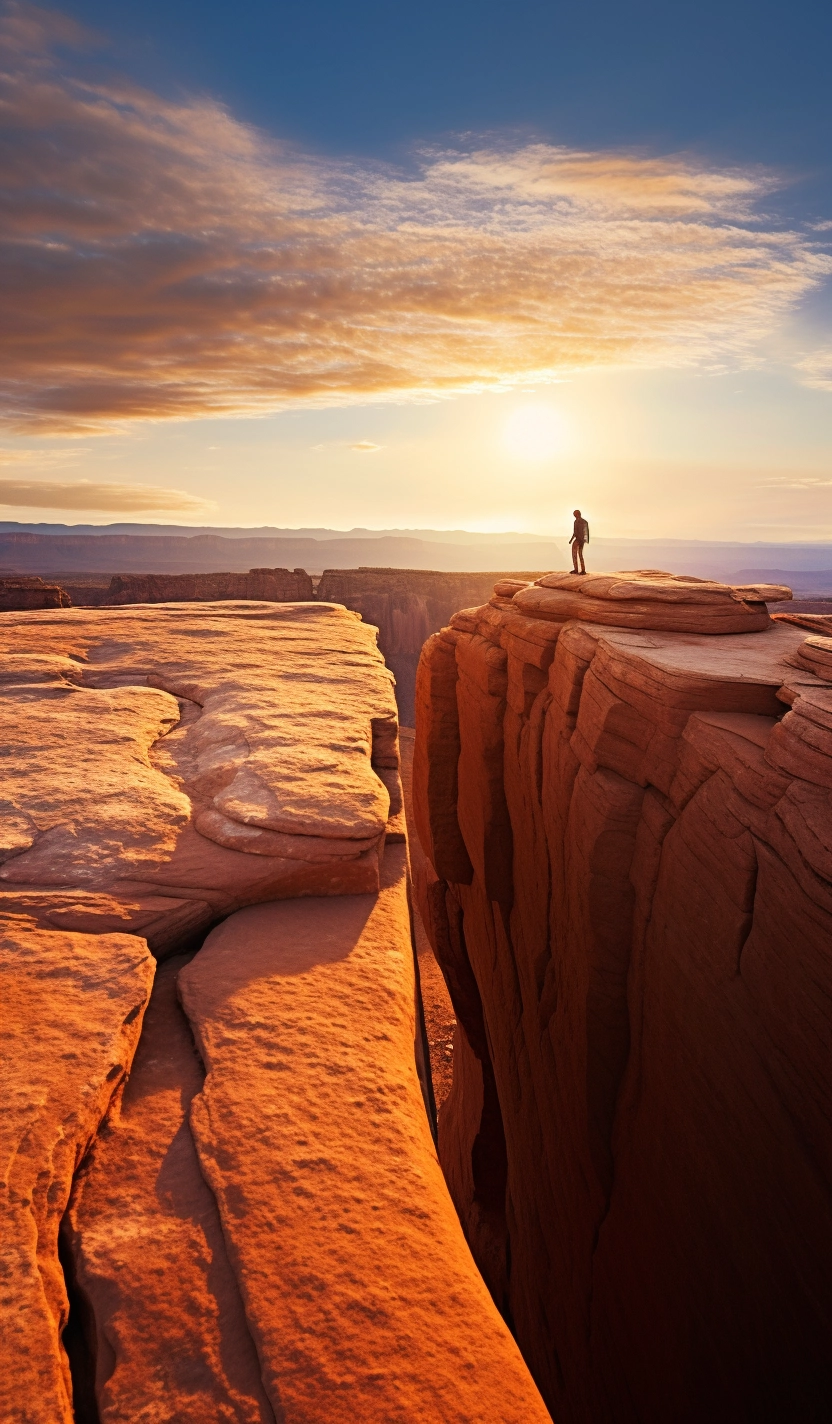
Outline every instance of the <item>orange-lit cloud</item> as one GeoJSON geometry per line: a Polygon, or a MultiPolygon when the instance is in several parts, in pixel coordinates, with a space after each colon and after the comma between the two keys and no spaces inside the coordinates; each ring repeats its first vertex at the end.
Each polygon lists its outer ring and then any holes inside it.
{"type": "Polygon", "coordinates": [[[5,316],[0,337],[3,366],[0,413],[11,429],[84,432],[127,419],[263,413],[289,406],[432,399],[460,392],[543,383],[590,366],[678,365],[747,360],[761,337],[831,268],[816,239],[751,219],[755,201],[772,186],[766,175],[710,168],[691,160],[574,151],[537,143],[506,151],[472,147],[422,153],[412,172],[311,158],[275,142],[204,98],[175,103],[129,84],[92,83],[57,66],[48,45],[82,42],[70,21],[17,5],[6,17],[6,43],[15,52],[2,78],[5,316]]]}
{"type": "Polygon", "coordinates": [[[199,513],[214,507],[211,503],[177,490],[145,485],[131,485],[82,481],[29,481],[0,478],[0,507],[8,507],[107,512],[129,512],[168,511],[199,513]]]}

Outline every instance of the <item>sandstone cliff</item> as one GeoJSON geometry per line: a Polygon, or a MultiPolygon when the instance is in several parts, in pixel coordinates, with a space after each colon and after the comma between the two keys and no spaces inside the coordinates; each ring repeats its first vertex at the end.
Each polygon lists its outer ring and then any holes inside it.
{"type": "Polygon", "coordinates": [[[303,569],[253,568],[246,573],[234,572],[174,574],[116,575],[111,581],[106,601],[110,605],[232,600],[247,599],[282,602],[307,601],[313,597],[312,579],[303,569]]]}
{"type": "MultiPolygon", "coordinates": [[[[452,573],[414,569],[404,570],[365,567],[358,569],[325,569],[317,590],[317,597],[322,600],[340,603],[360,613],[363,619],[379,629],[379,646],[396,679],[396,695],[400,720],[404,725],[413,726],[415,713],[415,675],[422,647],[428,637],[442,627],[458,609],[490,599],[496,578],[515,576],[490,573],[452,573]]],[[[520,579],[533,579],[535,574],[516,575],[520,579]]]]}
{"type": "Polygon", "coordinates": [[[534,586],[498,585],[490,604],[460,614],[427,644],[418,670],[414,797],[419,835],[431,863],[417,888],[421,911],[446,976],[459,1021],[452,1092],[440,1118],[440,1158],[476,1257],[557,1420],[617,1424],[627,1421],[821,1420],[831,1402],[832,1258],[829,1011],[832,994],[832,639],[766,615],[765,602],[786,596],[782,589],[709,585],[650,572],[644,575],[548,576],[534,586]]]}
{"type": "Polygon", "coordinates": [[[0,617],[0,706],[5,752],[0,768],[0,962],[5,992],[0,1067],[4,1104],[0,1268],[0,1415],[11,1424],[207,1424],[327,1424],[489,1420],[543,1424],[548,1416],[521,1356],[472,1262],[434,1150],[410,921],[409,883],[392,682],[370,628],[341,606],[248,602],[10,614],[0,617]]]}

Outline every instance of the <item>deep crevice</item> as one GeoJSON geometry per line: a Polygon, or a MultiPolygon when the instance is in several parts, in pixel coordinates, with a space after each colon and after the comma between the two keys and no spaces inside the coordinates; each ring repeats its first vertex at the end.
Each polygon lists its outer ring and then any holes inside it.
{"type": "Polygon", "coordinates": [[[58,1239],[58,1257],[64,1276],[69,1304],[69,1316],[61,1338],[67,1355],[72,1382],[72,1399],[75,1424],[101,1424],[95,1388],[97,1360],[96,1335],[94,1315],[91,1305],[78,1286],[72,1255],[62,1221],[58,1239]]]}

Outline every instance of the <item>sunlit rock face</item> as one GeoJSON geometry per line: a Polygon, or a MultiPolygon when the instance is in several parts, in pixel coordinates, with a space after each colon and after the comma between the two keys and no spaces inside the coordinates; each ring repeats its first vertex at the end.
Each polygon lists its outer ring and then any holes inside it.
{"type": "Polygon", "coordinates": [[[426,645],[418,670],[414,796],[419,836],[431,864],[416,894],[458,1013],[454,1086],[439,1120],[440,1158],[474,1253],[556,1419],[573,1421],[820,1419],[832,1395],[829,1349],[832,1295],[829,1008],[832,991],[832,640],[766,614],[765,602],[785,591],[696,584],[651,572],[646,575],[550,576],[525,589],[503,582],[489,604],[460,614],[426,645]]]}
{"type": "Polygon", "coordinates": [[[392,680],[369,627],[342,606],[248,602],[8,614],[1,619],[0,910],[2,1153],[0,1288],[0,1416],[11,1424],[133,1424],[140,1420],[235,1424],[505,1420],[509,1424],[544,1424],[548,1416],[536,1386],[471,1257],[434,1150],[416,978],[392,680]]]}
{"type": "MultiPolygon", "coordinates": [[[[415,678],[421,650],[427,638],[442,628],[459,608],[482,603],[490,598],[498,573],[453,573],[437,571],[362,568],[357,570],[325,570],[316,591],[319,599],[339,603],[360,613],[364,621],[378,627],[379,646],[396,679],[396,697],[401,724],[413,727],[415,714],[415,678]]],[[[523,579],[533,578],[534,574],[526,574],[523,579]]]]}
{"type": "Polygon", "coordinates": [[[195,936],[224,914],[254,901],[305,894],[339,894],[377,889],[379,855],[391,811],[397,811],[397,717],[392,683],[371,630],[344,608],[314,604],[207,603],[149,608],[60,610],[57,614],[7,615],[0,623],[0,704],[7,746],[0,771],[0,793],[6,809],[0,878],[0,913],[27,913],[41,925],[82,931],[129,930],[144,935],[157,955],[181,947],[186,931],[195,936]]]}

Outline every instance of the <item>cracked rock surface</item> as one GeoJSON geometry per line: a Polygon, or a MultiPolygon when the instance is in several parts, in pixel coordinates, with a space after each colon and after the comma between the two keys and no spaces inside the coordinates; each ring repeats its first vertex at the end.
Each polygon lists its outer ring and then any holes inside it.
{"type": "Polygon", "coordinates": [[[155,952],[165,954],[242,904],[285,896],[370,891],[378,886],[378,859],[392,806],[384,777],[397,776],[397,722],[392,680],[376,645],[374,630],[341,606],[321,604],[245,603],[67,610],[1,617],[0,707],[6,738],[0,769],[2,818],[0,913],[26,913],[45,926],[97,931],[127,930],[144,935],[155,952]]]}

